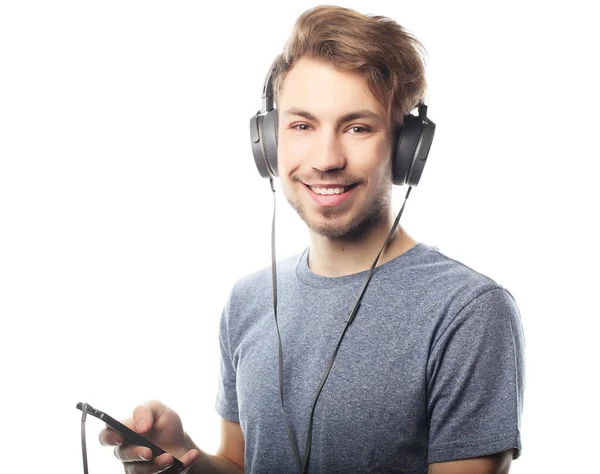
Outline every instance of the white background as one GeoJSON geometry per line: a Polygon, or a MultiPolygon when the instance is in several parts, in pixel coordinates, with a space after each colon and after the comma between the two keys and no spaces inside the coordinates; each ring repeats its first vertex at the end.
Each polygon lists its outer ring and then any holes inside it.
{"type": "MultiPolygon", "coordinates": [[[[272,194],[255,169],[249,142],[248,119],[258,110],[263,79],[273,58],[280,52],[297,16],[316,2],[168,2],[119,0],[96,2],[0,2],[0,292],[2,388],[0,444],[3,453],[0,472],[82,472],[77,401],[86,401],[118,418],[126,417],[138,403],[154,397],[179,411],[186,429],[203,449],[214,453],[218,443],[218,419],[214,409],[218,363],[217,328],[221,310],[233,282],[247,273],[269,264],[272,194]]],[[[596,19],[591,7],[582,2],[382,2],[367,0],[342,3],[361,12],[388,15],[413,32],[428,48],[429,114],[438,126],[427,169],[409,201],[401,222],[412,235],[491,277],[511,291],[519,304],[526,334],[527,380],[522,428],[523,453],[511,473],[596,473],[600,418],[598,403],[598,247],[598,91],[596,19]]],[[[278,194],[278,256],[292,255],[309,244],[305,227],[278,194]]],[[[111,451],[95,442],[102,423],[92,417],[88,422],[90,472],[122,472],[111,451]]],[[[405,189],[395,189],[395,207],[399,208],[405,189]]]]}

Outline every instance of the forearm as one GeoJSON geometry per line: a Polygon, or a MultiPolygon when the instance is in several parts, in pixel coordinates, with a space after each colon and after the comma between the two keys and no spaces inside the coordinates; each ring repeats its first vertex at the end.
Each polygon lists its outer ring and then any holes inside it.
{"type": "Polygon", "coordinates": [[[221,454],[211,455],[199,449],[186,433],[186,438],[187,450],[194,449],[200,451],[201,455],[199,459],[193,464],[187,474],[244,474],[244,468],[232,460],[221,454]]]}
{"type": "Polygon", "coordinates": [[[244,469],[233,461],[223,456],[207,454],[201,451],[202,455],[192,466],[188,474],[240,474],[244,473],[244,469]]]}

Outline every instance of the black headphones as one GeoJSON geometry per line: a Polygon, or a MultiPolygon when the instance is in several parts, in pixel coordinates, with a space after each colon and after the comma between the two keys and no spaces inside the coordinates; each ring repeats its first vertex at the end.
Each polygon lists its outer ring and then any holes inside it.
{"type": "MultiPolygon", "coordinates": [[[[427,106],[422,102],[418,107],[418,116],[409,114],[404,117],[403,125],[397,128],[392,167],[392,177],[394,185],[402,185],[406,184],[412,187],[418,184],[425,165],[435,132],[435,123],[427,117],[427,106]]],[[[272,75],[276,60],[269,69],[263,88],[261,109],[250,120],[250,130],[252,151],[257,168],[262,178],[274,178],[278,176],[277,157],[277,144],[278,112],[273,106],[273,92],[272,75]]]]}

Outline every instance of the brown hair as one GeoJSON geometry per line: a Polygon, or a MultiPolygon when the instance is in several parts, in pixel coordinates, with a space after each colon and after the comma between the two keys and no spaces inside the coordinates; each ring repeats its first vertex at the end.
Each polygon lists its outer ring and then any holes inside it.
{"type": "Polygon", "coordinates": [[[341,70],[362,72],[371,91],[378,101],[386,108],[388,117],[392,123],[401,124],[404,117],[423,100],[426,87],[423,56],[425,52],[423,45],[395,21],[383,16],[365,15],[353,10],[336,6],[323,5],[307,10],[297,19],[290,37],[286,43],[283,51],[276,60],[272,78],[276,103],[286,75],[298,59],[304,56],[324,61],[341,70]]]}

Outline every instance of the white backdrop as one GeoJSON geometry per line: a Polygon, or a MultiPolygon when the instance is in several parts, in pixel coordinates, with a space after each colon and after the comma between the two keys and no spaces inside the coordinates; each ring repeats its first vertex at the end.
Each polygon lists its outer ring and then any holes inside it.
{"type": "MultiPolygon", "coordinates": [[[[249,144],[248,120],[260,106],[260,91],[269,64],[282,47],[297,16],[316,2],[171,2],[113,0],[100,2],[0,2],[0,294],[2,382],[1,472],[81,472],[78,401],[86,401],[118,418],[126,417],[139,402],[157,397],[180,412],[188,432],[203,449],[214,453],[218,444],[218,419],[214,409],[218,363],[217,326],[223,304],[235,279],[268,263],[272,193],[256,171],[249,144]]],[[[401,222],[412,235],[493,278],[512,292],[520,307],[526,334],[527,380],[522,427],[523,453],[511,473],[600,473],[592,459],[598,448],[600,417],[596,387],[598,368],[598,206],[597,83],[597,37],[592,9],[583,2],[391,2],[350,0],[339,4],[367,13],[389,15],[414,33],[428,49],[429,114],[439,127],[422,182],[412,193],[401,222]]],[[[308,232],[279,194],[278,255],[294,254],[308,244],[308,232]]],[[[88,422],[90,472],[122,472],[119,463],[95,441],[102,423],[92,417],[88,422]]],[[[397,210],[405,189],[395,189],[397,210]]]]}

